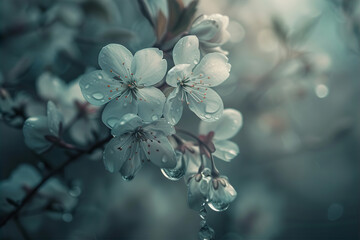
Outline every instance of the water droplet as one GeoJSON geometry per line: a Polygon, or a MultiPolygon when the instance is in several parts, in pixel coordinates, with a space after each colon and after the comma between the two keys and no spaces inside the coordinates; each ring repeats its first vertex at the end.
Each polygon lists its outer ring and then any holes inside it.
{"type": "Polygon", "coordinates": [[[194,62],[195,65],[198,64],[198,60],[195,59],[194,62]]]}
{"type": "Polygon", "coordinates": [[[115,125],[118,121],[118,119],[116,118],[112,117],[108,119],[107,119],[106,123],[107,121],[107,123],[110,127],[114,127],[115,125]]]}
{"type": "Polygon", "coordinates": [[[164,156],[163,156],[161,161],[164,163],[165,163],[169,160],[164,156]]]}
{"type": "Polygon", "coordinates": [[[210,227],[206,224],[204,224],[206,225],[200,228],[202,229],[200,229],[198,234],[199,238],[199,239],[204,240],[214,240],[215,238],[215,231],[210,227]]]}
{"type": "Polygon", "coordinates": [[[84,89],[85,88],[86,89],[88,89],[90,85],[89,84],[85,85],[84,89]]]}
{"type": "Polygon", "coordinates": [[[205,109],[206,113],[214,113],[218,111],[221,105],[215,101],[207,101],[205,109]]]}
{"type": "Polygon", "coordinates": [[[329,92],[329,90],[327,86],[323,84],[320,84],[316,86],[315,91],[318,98],[326,98],[324,97],[328,96],[329,92]]]}
{"type": "Polygon", "coordinates": [[[158,120],[158,116],[157,115],[153,115],[152,118],[153,122],[154,121],[158,120]]]}
{"type": "Polygon", "coordinates": [[[229,206],[229,204],[228,203],[216,202],[208,202],[208,206],[213,210],[217,212],[225,211],[229,206]]]}
{"type": "Polygon", "coordinates": [[[211,115],[210,114],[206,114],[203,116],[207,119],[210,119],[211,117],[211,115]]]}
{"type": "Polygon", "coordinates": [[[96,99],[96,100],[100,100],[104,98],[104,95],[101,93],[100,92],[92,94],[92,97],[96,99]]]}
{"type": "Polygon", "coordinates": [[[98,79],[102,79],[103,78],[102,75],[98,75],[98,79]]]}
{"type": "Polygon", "coordinates": [[[123,179],[127,181],[130,181],[135,178],[134,177],[133,175],[128,175],[130,176],[122,176],[123,179]]]}
{"type": "Polygon", "coordinates": [[[71,213],[64,213],[62,216],[63,221],[69,223],[73,220],[73,217],[71,213]]]}
{"type": "Polygon", "coordinates": [[[78,197],[81,193],[82,192],[80,187],[76,186],[71,189],[69,191],[70,196],[74,197],[78,197]]]}
{"type": "Polygon", "coordinates": [[[185,173],[184,169],[161,169],[161,171],[166,178],[173,181],[177,181],[178,180],[182,178],[180,177],[183,177],[185,173]]]}
{"type": "Polygon", "coordinates": [[[199,211],[199,215],[201,219],[205,220],[205,219],[207,215],[207,211],[205,207],[204,207],[199,211]]]}

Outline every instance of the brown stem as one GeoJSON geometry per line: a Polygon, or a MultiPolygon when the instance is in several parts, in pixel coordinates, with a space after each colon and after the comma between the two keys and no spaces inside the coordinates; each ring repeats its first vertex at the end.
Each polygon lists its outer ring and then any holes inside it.
{"type": "MultiPolygon", "coordinates": [[[[219,172],[217,168],[216,167],[213,157],[214,156],[210,153],[212,152],[210,148],[200,139],[195,135],[190,132],[187,131],[182,129],[176,128],[176,131],[187,135],[197,140],[198,144],[201,145],[206,148],[210,155],[211,166],[212,170],[212,175],[215,177],[219,176],[219,172]]],[[[202,160],[201,166],[203,166],[203,162],[202,160]]]]}
{"type": "Polygon", "coordinates": [[[0,226],[1,227],[5,225],[9,220],[17,216],[17,215],[20,211],[36,194],[43,185],[52,177],[62,172],[63,169],[73,162],[78,159],[83,155],[86,154],[90,154],[96,149],[102,146],[109,141],[112,137],[113,136],[110,136],[98,142],[93,145],[86,150],[82,150],[77,153],[76,154],[71,156],[57,168],[48,173],[24,198],[16,209],[11,212],[1,221],[0,226]]]}

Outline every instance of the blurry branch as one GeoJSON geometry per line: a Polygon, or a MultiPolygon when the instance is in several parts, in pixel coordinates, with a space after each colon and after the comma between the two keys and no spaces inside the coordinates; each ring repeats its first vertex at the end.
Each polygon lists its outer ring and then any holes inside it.
{"type": "Polygon", "coordinates": [[[19,218],[16,216],[14,220],[15,220],[16,225],[18,228],[21,234],[25,240],[31,240],[31,239],[25,228],[22,224],[19,218]]]}
{"type": "Polygon", "coordinates": [[[69,158],[58,167],[51,171],[29,192],[13,211],[8,214],[4,219],[2,219],[0,223],[0,227],[4,226],[7,222],[13,218],[17,217],[21,209],[28,203],[29,203],[39,190],[50,178],[60,173],[70,164],[77,160],[82,156],[86,154],[90,154],[96,149],[101,147],[106,143],[113,137],[111,136],[97,142],[91,146],[86,150],[81,150],[74,155],[69,156],[69,158]]]}

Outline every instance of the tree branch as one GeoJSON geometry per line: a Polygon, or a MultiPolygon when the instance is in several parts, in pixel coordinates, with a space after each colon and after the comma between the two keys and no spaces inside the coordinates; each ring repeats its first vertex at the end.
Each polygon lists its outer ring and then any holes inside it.
{"type": "Polygon", "coordinates": [[[113,136],[109,136],[109,137],[98,142],[97,142],[90,147],[86,150],[79,151],[79,152],[74,155],[71,156],[64,162],[61,165],[50,172],[28,193],[18,206],[18,207],[11,212],[2,220],[1,219],[0,227],[2,227],[11,219],[17,216],[20,211],[36,194],[43,185],[52,177],[62,172],[63,168],[64,169],[70,164],[81,157],[82,156],[86,154],[90,154],[96,149],[102,146],[109,141],[112,137],[113,136]]]}

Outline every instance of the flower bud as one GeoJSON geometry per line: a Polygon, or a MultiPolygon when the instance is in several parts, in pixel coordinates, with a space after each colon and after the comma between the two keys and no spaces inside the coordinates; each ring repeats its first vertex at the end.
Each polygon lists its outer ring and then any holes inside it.
{"type": "Polygon", "coordinates": [[[227,30],[228,24],[229,24],[229,20],[228,16],[224,16],[220,14],[213,14],[211,15],[203,15],[196,19],[192,25],[189,33],[197,36],[200,42],[200,47],[204,54],[206,53],[218,51],[223,52],[219,47],[226,43],[230,38],[230,34],[227,30]]]}

